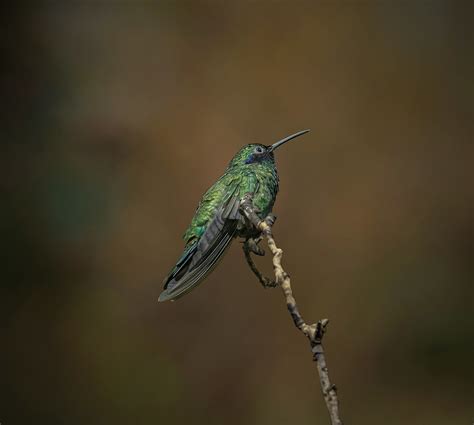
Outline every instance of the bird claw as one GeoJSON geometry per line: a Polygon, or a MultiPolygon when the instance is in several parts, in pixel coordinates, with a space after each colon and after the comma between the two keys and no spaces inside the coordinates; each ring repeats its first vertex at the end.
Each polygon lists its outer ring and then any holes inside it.
{"type": "Polygon", "coordinates": [[[265,252],[258,244],[261,240],[261,238],[256,239],[252,238],[248,238],[245,242],[246,247],[248,250],[256,255],[260,256],[264,256],[265,252]]]}
{"type": "Polygon", "coordinates": [[[265,277],[263,277],[262,282],[261,282],[263,287],[266,288],[274,288],[278,286],[277,282],[269,278],[265,277]]]}
{"type": "Polygon", "coordinates": [[[277,218],[274,214],[270,213],[270,215],[269,213],[265,219],[265,223],[266,222],[268,226],[272,227],[274,224],[277,218]]]}

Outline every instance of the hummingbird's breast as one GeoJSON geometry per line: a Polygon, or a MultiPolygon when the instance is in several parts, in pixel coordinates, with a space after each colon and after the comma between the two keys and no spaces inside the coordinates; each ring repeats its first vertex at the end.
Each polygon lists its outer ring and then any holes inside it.
{"type": "MultiPolygon", "coordinates": [[[[256,208],[258,216],[263,219],[271,212],[275,202],[279,186],[279,181],[277,172],[275,167],[251,166],[245,174],[244,172],[240,194],[242,198],[248,192],[254,192],[253,203],[256,208]]],[[[239,232],[239,236],[244,238],[256,236],[255,232],[250,232],[250,233],[243,220],[238,227],[239,232]]]]}
{"type": "Polygon", "coordinates": [[[278,175],[276,170],[273,166],[271,169],[261,169],[264,167],[258,167],[256,171],[256,177],[258,182],[258,186],[254,198],[254,204],[259,210],[258,214],[263,219],[271,212],[275,202],[278,191],[279,185],[278,175]]]}

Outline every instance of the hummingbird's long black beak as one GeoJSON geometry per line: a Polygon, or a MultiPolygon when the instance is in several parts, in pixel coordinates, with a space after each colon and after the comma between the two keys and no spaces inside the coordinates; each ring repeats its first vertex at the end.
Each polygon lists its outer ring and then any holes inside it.
{"type": "Polygon", "coordinates": [[[276,149],[287,142],[304,134],[305,134],[311,130],[307,129],[298,132],[294,134],[288,136],[271,145],[268,149],[267,151],[270,152],[274,151],[276,149]]]}

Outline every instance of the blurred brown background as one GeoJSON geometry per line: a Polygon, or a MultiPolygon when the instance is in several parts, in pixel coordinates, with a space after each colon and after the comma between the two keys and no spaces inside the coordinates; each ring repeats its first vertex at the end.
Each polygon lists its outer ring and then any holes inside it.
{"type": "Polygon", "coordinates": [[[307,320],[332,319],[326,345],[331,375],[339,390],[343,418],[347,424],[469,424],[474,420],[473,207],[473,4],[457,2],[125,2],[50,2],[8,7],[2,14],[2,150],[0,167],[2,192],[1,353],[0,423],[5,424],[217,424],[300,425],[329,423],[306,341],[293,327],[279,291],[263,291],[247,268],[237,242],[205,284],[176,303],[157,304],[161,283],[183,248],[181,237],[203,192],[222,173],[231,157],[243,144],[256,141],[268,144],[292,132],[311,127],[312,133],[282,148],[277,155],[281,181],[275,232],[302,311],[307,320]]]}

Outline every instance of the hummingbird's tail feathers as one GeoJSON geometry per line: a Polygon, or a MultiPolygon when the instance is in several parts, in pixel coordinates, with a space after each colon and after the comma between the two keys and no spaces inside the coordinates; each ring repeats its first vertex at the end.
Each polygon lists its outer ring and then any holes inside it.
{"type": "Polygon", "coordinates": [[[196,239],[194,242],[188,245],[182,255],[173,269],[169,275],[165,280],[164,289],[167,289],[170,282],[174,280],[180,280],[187,271],[189,269],[190,263],[196,251],[198,242],[196,239]]]}
{"type": "MultiPolygon", "coordinates": [[[[166,282],[166,289],[160,294],[159,301],[174,300],[184,295],[203,281],[207,274],[211,272],[213,268],[220,259],[230,244],[234,236],[235,230],[233,232],[224,234],[205,254],[201,256],[201,260],[195,264],[192,268],[188,265],[187,269],[182,275],[172,278],[166,282]]],[[[193,255],[197,255],[197,252],[193,255]]]]}
{"type": "MultiPolygon", "coordinates": [[[[223,214],[226,208],[221,208],[207,227],[205,231],[198,241],[187,249],[172,272],[165,280],[165,284],[164,289],[159,298],[159,301],[173,300],[182,296],[198,285],[207,275],[217,263],[224,253],[232,240],[237,230],[238,220],[224,219],[223,214]]],[[[233,214],[233,206],[228,214],[233,214]]]]}

